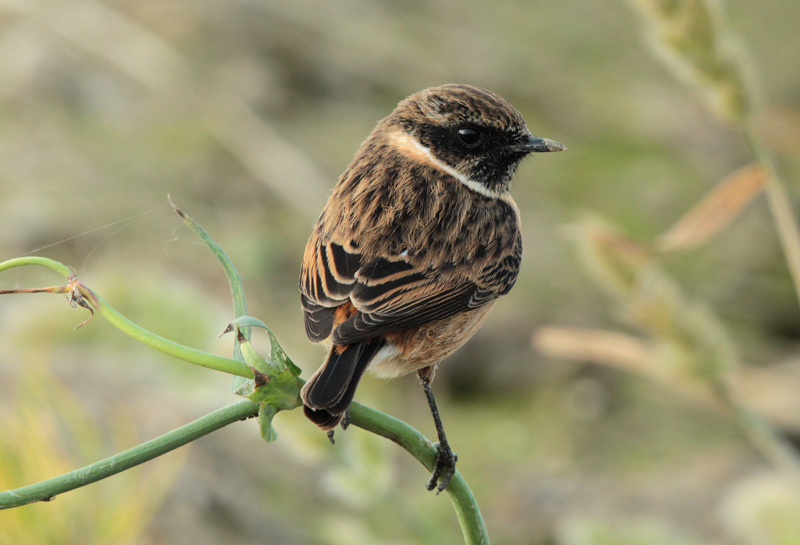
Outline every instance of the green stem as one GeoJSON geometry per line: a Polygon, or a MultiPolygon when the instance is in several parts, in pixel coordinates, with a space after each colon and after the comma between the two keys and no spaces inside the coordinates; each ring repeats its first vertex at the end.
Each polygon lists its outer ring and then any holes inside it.
{"type": "Polygon", "coordinates": [[[0,510],[51,499],[57,495],[89,484],[116,474],[162,455],[225,426],[257,414],[259,404],[246,401],[241,401],[222,408],[168,433],[118,454],[66,474],[31,485],[11,490],[0,492],[0,510]]]}
{"type": "Polygon", "coordinates": [[[760,164],[767,174],[768,180],[766,191],[767,197],[782,247],[790,272],[798,299],[800,301],[800,229],[792,210],[791,200],[786,188],[786,184],[777,168],[777,161],[771,151],[763,145],[755,131],[749,127],[745,127],[745,135],[752,151],[760,164]]]}
{"type": "MultiPolygon", "coordinates": [[[[409,425],[395,418],[353,401],[349,409],[350,418],[353,425],[391,440],[406,450],[431,471],[436,459],[436,448],[419,432],[409,425]]],[[[446,490],[452,502],[467,545],[489,545],[489,537],[477,502],[470,488],[460,473],[456,471],[446,490]]]]}
{"type": "Polygon", "coordinates": [[[194,364],[246,378],[253,378],[253,373],[244,362],[208,353],[181,345],[157,335],[132,322],[121,314],[105,301],[95,292],[84,285],[79,284],[78,289],[83,296],[91,305],[102,316],[118,329],[136,340],[161,352],[194,364]]]}
{"type": "Polygon", "coordinates": [[[26,257],[15,258],[0,263],[0,271],[2,271],[16,267],[30,265],[44,266],[63,276],[65,279],[69,279],[74,273],[70,268],[58,262],[48,258],[28,256],[26,257]]]}
{"type": "MultiPolygon", "coordinates": [[[[260,404],[247,401],[239,401],[156,438],[113,456],[60,476],[16,489],[0,492],[0,510],[48,500],[59,494],[70,491],[116,474],[164,454],[232,423],[257,415],[260,404]]],[[[421,433],[402,421],[373,409],[354,402],[350,408],[351,424],[391,440],[406,450],[431,471],[436,458],[436,449],[421,433]]],[[[453,505],[467,545],[489,545],[488,534],[479,507],[473,494],[460,472],[456,471],[446,490],[453,505]]]]}
{"type": "MultiPolygon", "coordinates": [[[[247,315],[247,306],[241,277],[233,263],[224,251],[210,236],[201,225],[175,205],[168,195],[168,200],[173,209],[190,229],[204,242],[211,252],[215,255],[222,266],[228,280],[234,309],[234,313],[237,318],[247,315]]],[[[234,341],[233,360],[244,361],[239,341],[234,341]]],[[[242,333],[246,339],[250,339],[250,327],[242,328],[242,333]]],[[[235,392],[241,384],[241,380],[234,380],[232,388],[235,392]]],[[[247,378],[252,378],[252,374],[248,375],[239,375],[247,378]]]]}
{"type": "Polygon", "coordinates": [[[95,310],[123,333],[161,352],[194,364],[250,379],[255,375],[244,362],[208,353],[181,345],[150,332],[127,319],[110,305],[95,292],[75,279],[72,269],[52,259],[28,256],[0,262],[0,272],[16,267],[30,265],[45,266],[69,280],[68,285],[34,290],[55,293],[66,293],[78,291],[85,301],[95,310]]]}
{"type": "MultiPolygon", "coordinates": [[[[259,404],[248,401],[241,401],[210,414],[180,428],[114,456],[58,477],[13,490],[0,492],[0,509],[15,507],[49,499],[57,495],[108,477],[166,453],[233,422],[258,414],[259,404]]],[[[196,364],[251,379],[254,373],[243,362],[210,354],[183,346],[156,335],[133,323],[113,308],[96,293],[73,278],[71,269],[50,259],[34,257],[25,257],[0,263],[0,271],[21,265],[43,265],[71,280],[67,285],[58,287],[58,292],[78,291],[88,305],[121,331],[142,343],[174,357],[196,364]]],[[[391,440],[406,450],[430,471],[435,463],[436,449],[421,433],[402,421],[357,403],[352,403],[350,409],[351,422],[358,427],[391,440]]],[[[446,490],[454,507],[467,545],[489,545],[489,538],[480,510],[473,494],[460,472],[456,471],[446,490]]],[[[235,269],[227,270],[234,298],[239,296],[242,302],[235,304],[237,313],[244,310],[241,284],[235,269]]],[[[217,255],[224,264],[228,260],[223,252],[217,255]]]]}
{"type": "Polygon", "coordinates": [[[247,307],[246,300],[244,296],[241,276],[233,264],[231,260],[224,251],[210,236],[201,225],[190,216],[177,207],[168,195],[168,200],[173,209],[190,229],[205,243],[211,252],[215,255],[222,266],[229,282],[229,286],[231,291],[235,316],[239,317],[247,315],[247,307]]]}
{"type": "Polygon", "coordinates": [[[714,390],[722,402],[732,414],[742,434],[749,442],[775,469],[783,474],[787,479],[791,479],[796,485],[800,485],[800,457],[795,449],[760,415],[748,408],[746,404],[724,383],[715,384],[714,390]]]}

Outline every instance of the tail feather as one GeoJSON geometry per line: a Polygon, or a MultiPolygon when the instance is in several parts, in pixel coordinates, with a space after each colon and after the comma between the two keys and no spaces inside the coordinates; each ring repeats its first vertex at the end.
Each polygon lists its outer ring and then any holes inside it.
{"type": "Polygon", "coordinates": [[[332,429],[337,425],[352,401],[360,379],[372,359],[384,343],[380,341],[369,341],[343,346],[334,346],[322,366],[309,380],[303,388],[301,394],[305,406],[304,411],[307,417],[318,426],[324,430],[332,429]]]}
{"type": "Polygon", "coordinates": [[[313,409],[306,405],[303,407],[305,416],[321,429],[325,431],[335,428],[339,423],[343,417],[343,414],[334,414],[325,409],[313,409]]]}

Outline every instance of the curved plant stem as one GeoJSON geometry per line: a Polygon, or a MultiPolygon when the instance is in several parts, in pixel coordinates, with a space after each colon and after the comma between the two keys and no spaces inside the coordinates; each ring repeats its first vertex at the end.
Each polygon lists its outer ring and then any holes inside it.
{"type": "Polygon", "coordinates": [[[29,256],[11,259],[6,261],[0,262],[0,271],[2,271],[16,267],[31,265],[42,266],[50,269],[67,279],[73,276],[74,272],[71,268],[56,261],[48,258],[29,256]]]}
{"type": "Polygon", "coordinates": [[[224,251],[209,235],[202,226],[191,217],[176,206],[168,195],[168,202],[176,213],[193,232],[204,242],[211,252],[215,255],[222,266],[228,279],[231,292],[235,315],[239,317],[247,315],[247,306],[243,290],[242,280],[240,275],[230,259],[224,251]]]}
{"type": "MultiPolygon", "coordinates": [[[[209,250],[215,255],[222,266],[229,283],[232,297],[234,314],[237,318],[247,315],[247,306],[241,276],[231,260],[224,251],[210,236],[200,224],[174,204],[170,196],[168,196],[168,203],[182,220],[206,245],[209,250]]],[[[235,341],[233,351],[233,360],[244,361],[240,343],[235,341]]],[[[233,380],[232,391],[236,391],[242,387],[244,381],[237,377],[233,380]]],[[[250,339],[250,327],[243,327],[241,331],[245,339],[250,339]]],[[[233,373],[245,378],[253,378],[252,373],[247,374],[233,373]]]]}
{"type": "MultiPolygon", "coordinates": [[[[12,490],[0,492],[0,509],[17,507],[40,501],[47,501],[58,495],[109,477],[157,457],[232,423],[257,415],[260,404],[248,401],[240,401],[209,414],[170,432],[113,456],[54,478],[12,490]]],[[[391,440],[406,450],[431,471],[436,458],[436,449],[421,433],[402,421],[373,409],[354,402],[350,408],[350,417],[353,425],[391,440]]],[[[473,494],[460,472],[456,472],[446,490],[453,505],[467,545],[489,545],[489,537],[479,507],[473,494]]]]}
{"type": "Polygon", "coordinates": [[[63,475],[34,484],[11,490],[0,492],[0,510],[52,499],[57,495],[89,484],[116,474],[164,454],[225,426],[257,414],[259,404],[248,401],[239,401],[211,413],[172,431],[118,454],[63,475]]]}
{"type": "MultiPolygon", "coordinates": [[[[419,432],[409,425],[395,418],[355,402],[350,405],[349,413],[352,424],[363,429],[391,440],[406,450],[426,467],[430,472],[433,468],[436,458],[436,448],[419,432]]],[[[476,499],[460,472],[456,471],[446,490],[452,502],[467,545],[489,545],[489,537],[476,499]]]]}
{"type": "MultiPolygon", "coordinates": [[[[57,495],[92,483],[143,463],[234,422],[258,415],[261,404],[249,401],[240,401],[211,413],[175,430],[118,454],[85,467],[39,483],[0,493],[0,510],[50,499],[57,495]]],[[[24,257],[0,263],[0,271],[23,265],[39,265],[47,267],[68,279],[67,285],[29,290],[10,290],[14,292],[44,292],[69,294],[71,303],[96,311],[121,331],[150,347],[188,362],[247,378],[253,378],[253,371],[242,361],[221,357],[180,345],[150,332],[128,320],[92,290],[78,281],[70,268],[48,258],[24,257]]],[[[436,449],[421,433],[402,421],[354,402],[350,408],[351,422],[358,427],[391,440],[406,450],[431,471],[436,458],[436,449]]],[[[456,471],[446,490],[452,502],[467,545],[489,545],[489,538],[480,510],[472,492],[460,473],[456,471]]],[[[176,209],[181,216],[215,253],[226,269],[234,299],[234,309],[237,316],[246,311],[240,277],[228,258],[193,220],[176,209]]],[[[241,355],[238,342],[234,358],[241,355]]]]}
{"type": "Polygon", "coordinates": [[[68,294],[72,305],[85,307],[92,312],[96,311],[118,329],[136,340],[161,352],[187,362],[249,379],[255,376],[244,361],[211,354],[176,343],[153,333],[132,322],[111,306],[95,292],[77,280],[72,269],[52,259],[28,256],[0,262],[0,272],[11,268],[29,265],[44,266],[64,276],[68,281],[66,285],[43,288],[0,290],[0,294],[13,293],[57,293],[68,294]]]}
{"type": "Polygon", "coordinates": [[[244,362],[208,353],[176,343],[153,333],[132,322],[121,314],[104,300],[95,292],[86,286],[78,282],[73,282],[74,286],[91,306],[96,311],[118,329],[136,340],[161,352],[174,357],[194,364],[246,378],[253,378],[253,373],[244,362]]]}

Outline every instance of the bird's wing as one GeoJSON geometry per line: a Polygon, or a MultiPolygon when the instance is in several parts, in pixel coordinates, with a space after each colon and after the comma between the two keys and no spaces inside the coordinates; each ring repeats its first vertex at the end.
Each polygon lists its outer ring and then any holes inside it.
{"type": "Polygon", "coordinates": [[[336,309],[349,299],[349,295],[356,283],[355,276],[360,266],[361,258],[359,254],[347,251],[344,247],[333,242],[323,242],[316,234],[312,237],[307,246],[301,270],[300,285],[302,306],[304,310],[306,331],[310,340],[317,342],[324,340],[330,335],[333,327],[336,309]]]}
{"type": "Polygon", "coordinates": [[[379,336],[385,333],[416,327],[466,311],[480,308],[511,289],[518,274],[521,250],[521,244],[515,244],[503,255],[478,268],[468,264],[455,267],[428,268],[418,259],[404,255],[377,258],[362,264],[360,256],[333,242],[324,243],[320,241],[315,249],[308,247],[301,277],[301,288],[307,333],[312,340],[321,340],[331,335],[334,344],[351,344],[379,336]],[[349,300],[356,311],[338,324],[334,325],[336,308],[349,300]]]}

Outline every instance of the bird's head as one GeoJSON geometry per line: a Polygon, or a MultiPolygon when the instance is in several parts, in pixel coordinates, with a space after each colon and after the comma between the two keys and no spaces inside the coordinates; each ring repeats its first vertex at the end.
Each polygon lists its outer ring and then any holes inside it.
{"type": "Polygon", "coordinates": [[[489,91],[474,86],[450,84],[421,91],[403,100],[384,122],[393,145],[416,159],[429,162],[451,174],[474,190],[489,195],[499,195],[508,191],[511,179],[522,159],[532,152],[560,151],[567,148],[558,142],[533,136],[520,113],[501,97],[489,91]]]}

